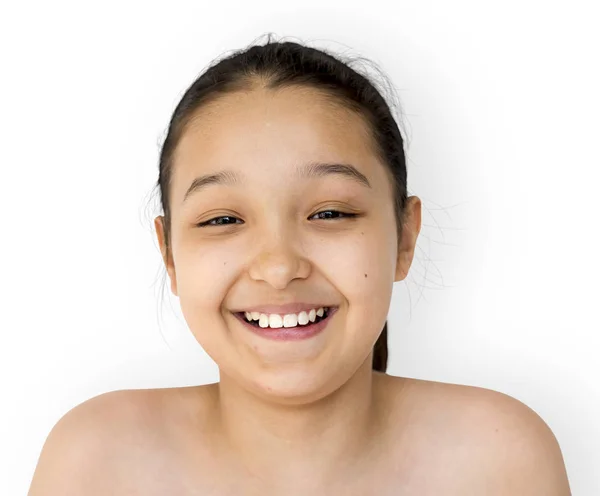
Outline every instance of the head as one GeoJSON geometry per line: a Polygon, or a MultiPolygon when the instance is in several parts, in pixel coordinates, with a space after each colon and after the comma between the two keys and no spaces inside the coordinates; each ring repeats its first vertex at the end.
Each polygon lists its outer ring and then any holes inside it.
{"type": "Polygon", "coordinates": [[[236,52],[210,67],[191,84],[174,111],[160,155],[158,187],[164,215],[155,218],[155,226],[172,293],[179,297],[183,315],[196,339],[224,373],[253,387],[279,391],[304,385],[308,387],[337,374],[350,374],[367,361],[372,369],[385,373],[388,359],[387,318],[394,283],[407,277],[421,223],[421,202],[416,196],[408,197],[403,137],[385,99],[368,79],[328,52],[290,42],[269,42],[236,52]],[[293,302],[321,303],[336,308],[325,331],[307,340],[277,342],[264,339],[246,330],[235,313],[270,304],[281,305],[293,302]]]}

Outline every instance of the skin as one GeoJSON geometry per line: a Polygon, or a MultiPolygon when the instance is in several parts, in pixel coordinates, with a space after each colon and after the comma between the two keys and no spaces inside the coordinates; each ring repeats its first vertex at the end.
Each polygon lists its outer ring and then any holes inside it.
{"type": "Polygon", "coordinates": [[[370,370],[371,350],[388,312],[393,282],[406,278],[420,227],[420,202],[415,196],[409,200],[401,243],[396,237],[389,174],[372,153],[366,129],[359,117],[331,104],[315,91],[292,89],[275,92],[257,90],[228,96],[201,111],[185,135],[176,158],[172,197],[173,222],[171,252],[167,255],[160,216],[156,220],[157,233],[173,291],[180,298],[183,313],[196,339],[218,364],[222,378],[218,383],[187,387],[114,391],[94,397],[70,411],[52,430],[44,447],[30,489],[30,496],[130,494],[205,495],[209,494],[282,495],[464,495],[469,494],[566,496],[571,494],[560,448],[551,430],[533,410],[507,395],[480,388],[390,376],[370,370]],[[231,315],[230,310],[266,303],[278,304],[307,299],[340,306],[321,335],[302,342],[274,342],[259,338],[231,315]],[[309,161],[352,162],[371,181],[369,189],[338,175],[317,179],[295,179],[295,167],[309,161]],[[244,180],[229,186],[213,184],[183,203],[184,194],[194,177],[227,167],[244,174],[244,180]],[[240,224],[200,228],[195,224],[222,215],[236,216],[240,224]],[[356,219],[319,219],[313,214],[330,209],[360,213],[356,219]]]}
{"type": "MultiPolygon", "coordinates": [[[[274,486],[309,479],[314,483],[327,484],[366,460],[384,442],[387,407],[382,393],[386,375],[371,371],[372,349],[387,317],[394,283],[403,280],[409,271],[421,225],[421,201],[416,195],[409,198],[400,244],[396,232],[391,175],[375,155],[365,122],[357,115],[335,104],[315,90],[294,87],[276,91],[258,88],[225,96],[198,111],[176,149],[170,195],[172,218],[168,258],[161,215],[155,219],[156,232],[173,293],[179,297],[183,315],[196,340],[219,366],[220,382],[210,388],[209,422],[212,440],[229,463],[237,464],[250,474],[259,474],[274,486]],[[248,309],[259,304],[281,304],[300,301],[339,305],[325,331],[308,340],[281,342],[264,339],[245,329],[230,311],[248,309]],[[351,164],[369,179],[370,188],[341,175],[299,179],[295,167],[314,161],[351,164]],[[195,177],[228,169],[241,175],[237,184],[210,184],[183,201],[186,191],[195,177]],[[314,215],[329,210],[359,214],[356,218],[325,218],[314,215]],[[236,217],[224,225],[196,226],[221,216],[236,217]]],[[[206,444],[206,430],[189,433],[190,446],[206,444]]]]}

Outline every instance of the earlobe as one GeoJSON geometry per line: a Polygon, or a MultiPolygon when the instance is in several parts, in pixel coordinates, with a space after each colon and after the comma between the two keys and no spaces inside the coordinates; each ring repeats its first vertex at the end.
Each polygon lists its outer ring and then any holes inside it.
{"type": "Polygon", "coordinates": [[[170,278],[171,284],[171,292],[176,296],[178,296],[177,288],[177,284],[175,271],[171,268],[172,269],[168,269],[168,274],[170,278]]]}
{"type": "Polygon", "coordinates": [[[398,244],[398,251],[396,265],[395,282],[402,281],[407,277],[409,269],[412,263],[417,240],[421,227],[421,202],[418,197],[413,196],[408,199],[406,207],[405,220],[402,230],[401,237],[398,244]]]}
{"type": "Polygon", "coordinates": [[[167,271],[167,273],[171,283],[171,292],[178,297],[177,288],[176,275],[173,262],[172,261],[172,257],[167,257],[167,252],[164,231],[164,216],[159,216],[154,219],[154,223],[157,237],[162,258],[167,271]]]}
{"type": "Polygon", "coordinates": [[[407,253],[404,251],[400,251],[400,246],[399,249],[398,256],[396,264],[396,270],[394,282],[398,282],[404,280],[407,276],[409,268],[412,262],[412,254],[407,253]]]}
{"type": "Polygon", "coordinates": [[[167,265],[164,232],[163,216],[159,216],[154,219],[154,224],[157,238],[163,262],[167,265]]]}

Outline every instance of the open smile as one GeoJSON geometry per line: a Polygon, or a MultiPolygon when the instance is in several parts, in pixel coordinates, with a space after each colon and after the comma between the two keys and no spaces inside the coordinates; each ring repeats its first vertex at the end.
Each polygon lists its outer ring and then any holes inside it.
{"type": "Polygon", "coordinates": [[[243,312],[236,312],[232,314],[243,323],[245,328],[263,337],[274,340],[296,340],[307,339],[314,336],[324,330],[337,310],[337,307],[326,307],[322,309],[321,315],[308,316],[308,322],[303,314],[307,312],[302,312],[296,316],[296,322],[294,322],[294,317],[287,316],[269,316],[269,325],[265,327],[265,313],[258,319],[247,318],[247,313],[243,312]]]}

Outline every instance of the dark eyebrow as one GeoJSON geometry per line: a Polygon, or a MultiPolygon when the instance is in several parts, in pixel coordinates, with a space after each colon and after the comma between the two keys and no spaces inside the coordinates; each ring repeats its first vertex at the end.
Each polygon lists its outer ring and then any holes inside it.
{"type": "Polygon", "coordinates": [[[298,167],[297,172],[300,177],[308,178],[317,177],[321,177],[332,174],[343,176],[357,182],[365,187],[372,188],[366,176],[361,173],[357,168],[350,164],[314,162],[298,167]]]}
{"type": "Polygon", "coordinates": [[[233,171],[225,170],[216,173],[200,176],[195,178],[186,192],[183,199],[182,204],[192,193],[196,192],[210,184],[214,184],[233,185],[240,181],[241,178],[239,174],[233,171]]]}
{"type": "MultiPolygon", "coordinates": [[[[366,176],[361,173],[357,168],[350,164],[313,162],[296,168],[297,175],[302,178],[308,178],[323,177],[329,175],[340,175],[357,182],[363,186],[370,188],[372,187],[366,176]]],[[[182,203],[192,194],[211,184],[230,185],[234,185],[241,181],[241,176],[234,171],[228,170],[224,170],[216,173],[200,176],[194,179],[185,194],[182,203]]]]}

